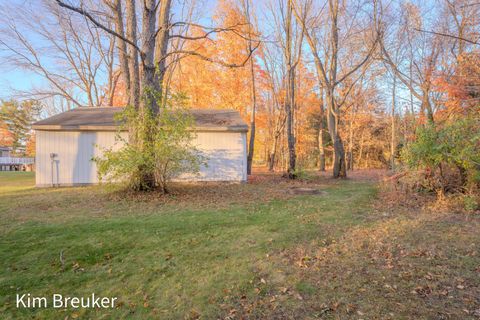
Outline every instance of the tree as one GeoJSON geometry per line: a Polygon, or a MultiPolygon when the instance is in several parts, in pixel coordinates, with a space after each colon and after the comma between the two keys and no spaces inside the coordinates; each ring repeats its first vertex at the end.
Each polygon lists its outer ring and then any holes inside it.
{"type": "Polygon", "coordinates": [[[295,91],[295,86],[296,68],[300,60],[304,28],[302,28],[301,35],[295,39],[293,20],[293,4],[292,0],[287,0],[285,15],[283,17],[283,25],[285,32],[285,41],[283,47],[285,57],[287,74],[286,85],[286,89],[285,110],[287,118],[287,138],[289,159],[287,172],[289,178],[295,178],[296,160],[295,138],[294,129],[294,112],[296,100],[295,91]],[[296,55],[296,50],[295,45],[298,49],[298,53],[296,55]]]}
{"type": "Polygon", "coordinates": [[[472,112],[479,105],[480,99],[480,52],[474,51],[472,52],[466,52],[459,56],[453,67],[453,71],[441,73],[435,80],[435,89],[444,95],[443,109],[442,107],[440,117],[443,120],[450,117],[461,117],[467,112],[472,112]]]}
{"type": "MultiPolygon", "coordinates": [[[[148,132],[155,132],[156,128],[148,128],[152,125],[156,125],[156,121],[147,121],[149,113],[156,117],[160,112],[160,108],[167,106],[168,97],[164,95],[167,91],[164,82],[168,67],[172,61],[171,58],[178,59],[188,56],[195,56],[207,61],[220,64],[226,67],[233,68],[245,65],[258,46],[251,49],[246,59],[239,65],[208,57],[194,50],[172,49],[172,39],[179,38],[195,41],[207,38],[212,33],[224,32],[226,29],[215,29],[211,32],[198,37],[178,33],[182,26],[192,24],[186,21],[172,22],[171,18],[172,0],[146,0],[141,3],[141,20],[136,15],[136,2],[132,0],[126,0],[126,35],[121,35],[121,14],[115,14],[117,29],[111,27],[100,20],[97,13],[87,7],[82,3],[79,7],[61,0],[55,0],[59,6],[82,15],[95,26],[127,44],[129,55],[130,94],[128,99],[139,112],[140,117],[145,120],[145,124],[132,123],[129,130],[131,139],[142,139],[130,143],[139,145],[137,151],[149,154],[149,146],[155,145],[154,134],[137,135],[136,130],[144,130],[148,132]],[[141,21],[140,43],[137,38],[137,21],[141,21]],[[139,67],[137,58],[141,62],[139,67]]],[[[135,184],[146,190],[152,189],[162,184],[152,166],[139,166],[140,183],[135,184]]],[[[113,4],[109,8],[118,11],[118,7],[113,4]]],[[[120,46],[119,50],[125,50],[124,46],[120,46]]]]}
{"type": "MultiPolygon", "coordinates": [[[[274,161],[277,148],[277,141],[285,138],[287,147],[286,153],[287,155],[286,176],[293,179],[295,176],[297,159],[295,129],[295,112],[297,100],[296,89],[295,90],[297,76],[296,69],[301,60],[302,53],[303,33],[303,28],[297,23],[293,17],[293,4],[291,0],[279,0],[278,2],[274,2],[269,9],[269,13],[274,23],[274,30],[273,35],[275,43],[270,47],[268,57],[276,60],[281,58],[281,63],[273,62],[276,66],[271,65],[272,81],[277,81],[277,84],[272,86],[273,90],[278,85],[277,91],[282,95],[274,102],[282,105],[284,117],[278,118],[275,124],[274,136],[272,149],[275,153],[270,154],[271,167],[274,161]],[[274,80],[275,67],[280,68],[280,74],[276,77],[280,78],[274,80]],[[276,3],[277,7],[272,6],[276,3]],[[283,136],[278,134],[282,132],[283,136]]],[[[283,149],[279,150],[283,153],[283,149]]]]}
{"type": "Polygon", "coordinates": [[[8,127],[6,123],[2,121],[0,121],[0,146],[12,146],[14,139],[13,135],[8,129],[8,127]]]}
{"type": "MultiPolygon", "coordinates": [[[[251,96],[250,126],[250,135],[248,147],[247,166],[247,173],[251,174],[252,169],[252,165],[254,153],[255,137],[255,132],[256,128],[255,125],[257,102],[257,94],[256,90],[255,75],[254,61],[253,57],[250,61],[250,68],[251,96]]],[[[253,39],[254,33],[252,29],[251,7],[250,0],[242,0],[242,5],[247,25],[247,32],[246,36],[248,37],[247,44],[248,52],[251,52],[253,48],[253,39]]]]}
{"type": "Polygon", "coordinates": [[[347,176],[344,144],[340,134],[342,107],[351,90],[360,77],[358,73],[365,70],[364,66],[368,63],[377,46],[380,34],[375,18],[377,14],[376,2],[373,3],[373,8],[364,12],[371,12],[370,16],[363,16],[360,9],[367,5],[360,3],[353,4],[349,7],[344,3],[337,0],[328,0],[325,7],[315,8],[312,1],[305,1],[303,8],[294,0],[294,12],[297,20],[303,27],[308,44],[313,57],[320,87],[325,89],[325,100],[327,108],[327,123],[334,149],[333,177],[338,178],[343,178],[347,176]],[[338,96],[338,90],[345,85],[343,98],[338,96]],[[351,63],[343,60],[345,52],[348,52],[351,63]],[[320,48],[322,42],[326,44],[322,52],[320,48]],[[344,28],[339,27],[341,23],[345,24],[344,28]],[[345,30],[341,35],[338,30],[345,30]],[[311,14],[317,10],[317,15],[311,14]],[[356,55],[350,50],[356,50],[356,55]],[[306,16],[309,11],[311,16],[306,16]],[[353,18],[356,23],[352,23],[353,18]]]}
{"type": "Polygon", "coordinates": [[[268,134],[268,147],[266,147],[268,170],[273,172],[278,160],[277,154],[279,149],[280,139],[284,130],[286,122],[285,109],[282,105],[283,96],[282,89],[283,74],[282,70],[283,62],[283,55],[279,53],[278,46],[266,44],[263,49],[260,58],[264,67],[259,78],[259,85],[262,86],[267,106],[265,109],[267,119],[265,128],[268,134]]]}
{"type": "MultiPolygon", "coordinates": [[[[113,72],[115,62],[114,55],[115,37],[108,34],[104,34],[97,29],[86,23],[84,18],[80,16],[75,16],[63,10],[50,1],[35,1],[20,6],[12,3],[5,3],[0,6],[0,31],[2,35],[0,42],[0,47],[9,54],[2,57],[2,63],[4,67],[21,68],[39,76],[45,80],[46,86],[35,86],[31,89],[16,92],[16,97],[39,100],[60,99],[68,101],[69,107],[76,106],[98,106],[111,101],[118,76],[113,72]],[[101,88],[107,88],[104,93],[101,88]]],[[[103,16],[98,18],[109,27],[110,21],[103,16]]]]}
{"type": "Polygon", "coordinates": [[[7,145],[11,145],[13,147],[13,151],[17,153],[23,153],[26,145],[32,134],[31,129],[31,125],[38,117],[42,106],[36,101],[33,100],[20,102],[13,100],[9,101],[2,101],[0,107],[0,127],[8,138],[3,137],[2,140],[7,140],[7,145]]]}
{"type": "MultiPolygon", "coordinates": [[[[382,39],[381,44],[382,56],[385,62],[398,80],[408,89],[412,96],[411,107],[413,112],[413,98],[417,99],[420,103],[420,113],[425,116],[428,122],[433,123],[436,106],[432,100],[433,90],[433,83],[442,53],[444,51],[443,44],[440,37],[434,34],[430,34],[418,32],[417,30],[423,28],[427,21],[423,19],[424,15],[420,6],[410,2],[406,2],[401,5],[401,14],[396,14],[394,18],[389,18],[388,23],[384,23],[385,29],[385,35],[382,39]],[[397,16],[401,18],[397,21],[394,20],[397,16]]],[[[440,27],[439,23],[436,27],[440,27]]]]}
{"type": "MultiPolygon", "coordinates": [[[[136,190],[152,189],[152,182],[145,179],[144,172],[152,172],[155,179],[153,183],[157,184],[163,194],[168,193],[168,184],[171,179],[177,177],[181,174],[198,174],[200,165],[204,164],[204,158],[192,143],[194,134],[191,130],[193,119],[187,110],[178,105],[177,108],[163,108],[157,115],[148,110],[141,115],[134,107],[128,107],[119,118],[125,124],[135,127],[134,139],[123,140],[125,145],[118,151],[110,149],[104,150],[102,157],[94,159],[97,163],[99,176],[104,180],[116,182],[122,181],[128,184],[131,189],[136,190]],[[145,141],[142,145],[131,141],[145,141]]],[[[169,103],[179,103],[176,98],[169,103]]]]}

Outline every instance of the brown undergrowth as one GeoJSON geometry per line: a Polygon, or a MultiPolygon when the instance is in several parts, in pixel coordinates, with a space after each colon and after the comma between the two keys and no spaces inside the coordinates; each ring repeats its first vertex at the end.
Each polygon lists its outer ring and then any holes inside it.
{"type": "Polygon", "coordinates": [[[249,176],[248,183],[220,183],[216,182],[182,183],[171,183],[168,195],[157,192],[135,192],[122,190],[118,190],[109,194],[110,199],[115,200],[120,200],[125,199],[132,201],[154,203],[161,205],[172,205],[182,207],[187,207],[195,204],[195,208],[224,208],[236,204],[250,204],[280,199],[285,200],[296,194],[291,192],[292,188],[299,188],[306,187],[320,189],[325,186],[334,184],[337,182],[328,175],[315,172],[310,175],[308,179],[300,179],[290,180],[282,177],[281,173],[271,173],[261,172],[249,176]]]}

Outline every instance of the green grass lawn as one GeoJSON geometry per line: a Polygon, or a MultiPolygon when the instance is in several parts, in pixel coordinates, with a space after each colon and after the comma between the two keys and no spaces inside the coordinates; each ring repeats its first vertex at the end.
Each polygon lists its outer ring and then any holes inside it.
{"type": "Polygon", "coordinates": [[[450,317],[455,315],[472,316],[479,306],[478,295],[480,260],[476,251],[480,246],[478,233],[479,219],[473,218],[467,223],[461,219],[449,220],[425,215],[413,216],[381,212],[373,207],[377,192],[374,182],[352,180],[336,182],[321,178],[307,185],[322,189],[322,195],[292,195],[284,190],[303,184],[265,179],[242,185],[186,187],[185,192],[177,191],[166,198],[154,195],[135,197],[102,187],[35,189],[32,173],[0,173],[0,311],[2,319],[33,318],[136,318],[140,319],[295,318],[408,318],[413,310],[417,318],[437,316],[443,312],[450,317]],[[71,296],[88,296],[92,294],[119,297],[116,309],[16,309],[15,294],[29,293],[33,296],[50,296],[55,293],[71,296]],[[435,285],[428,284],[425,275],[435,280],[435,285]]]}

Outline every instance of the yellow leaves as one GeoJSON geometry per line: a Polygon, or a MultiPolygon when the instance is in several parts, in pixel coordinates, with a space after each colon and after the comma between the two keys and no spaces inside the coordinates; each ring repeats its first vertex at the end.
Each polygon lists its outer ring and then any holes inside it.
{"type": "Polygon", "coordinates": [[[72,266],[72,270],[75,272],[82,272],[86,270],[80,266],[79,262],[75,262],[72,266]]]}
{"type": "Polygon", "coordinates": [[[312,262],[312,258],[310,256],[306,255],[307,256],[303,256],[296,264],[300,267],[303,268],[309,268],[309,263],[312,262]]]}
{"type": "Polygon", "coordinates": [[[193,309],[191,309],[188,315],[187,319],[196,320],[196,319],[200,319],[201,315],[197,310],[193,309]]]}

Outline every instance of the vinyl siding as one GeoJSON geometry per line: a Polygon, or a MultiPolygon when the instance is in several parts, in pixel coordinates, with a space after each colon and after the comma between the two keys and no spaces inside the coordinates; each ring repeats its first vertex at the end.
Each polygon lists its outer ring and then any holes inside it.
{"type": "Polygon", "coordinates": [[[105,148],[119,148],[122,144],[116,141],[115,132],[79,132],[57,131],[36,131],[36,186],[50,186],[52,183],[52,177],[55,184],[65,185],[98,183],[96,164],[92,160],[92,158],[100,155],[105,148]],[[50,156],[51,152],[57,154],[53,166],[50,156]]]}
{"type": "MultiPolygon", "coordinates": [[[[116,141],[116,132],[80,132],[58,131],[37,131],[36,156],[36,186],[52,186],[52,175],[54,183],[67,186],[72,185],[93,184],[98,183],[96,164],[91,159],[102,154],[102,150],[109,148],[117,149],[121,147],[121,141],[116,141]],[[51,152],[57,154],[53,167],[50,157],[51,152]]],[[[207,159],[207,166],[202,166],[198,175],[184,174],[173,180],[188,181],[246,181],[247,177],[246,169],[247,165],[246,160],[247,149],[245,132],[198,132],[193,143],[207,159]]]]}

